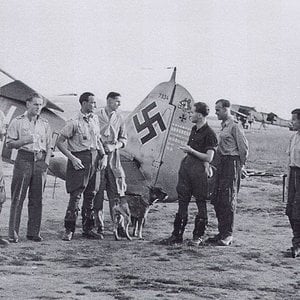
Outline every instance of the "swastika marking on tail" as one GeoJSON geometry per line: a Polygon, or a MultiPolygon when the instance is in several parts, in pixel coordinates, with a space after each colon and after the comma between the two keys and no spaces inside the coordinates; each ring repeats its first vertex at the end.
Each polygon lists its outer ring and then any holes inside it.
{"type": "Polygon", "coordinates": [[[141,140],[142,144],[144,144],[149,141],[153,138],[157,136],[157,133],[153,125],[156,121],[158,123],[159,127],[162,132],[166,130],[166,127],[160,113],[157,113],[151,117],[149,116],[149,112],[155,108],[157,106],[155,102],[153,102],[141,110],[142,111],[142,115],[144,119],[144,122],[142,123],[139,122],[137,114],[133,116],[133,121],[136,129],[139,134],[142,131],[147,128],[149,131],[149,133],[142,137],[141,140]]]}

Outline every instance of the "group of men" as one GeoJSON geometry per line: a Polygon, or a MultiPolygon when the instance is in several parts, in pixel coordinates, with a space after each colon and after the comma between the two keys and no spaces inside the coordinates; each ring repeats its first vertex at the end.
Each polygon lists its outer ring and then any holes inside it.
{"type": "MultiPolygon", "coordinates": [[[[61,131],[57,141],[57,147],[68,159],[66,174],[66,189],[70,196],[64,220],[65,231],[61,239],[68,241],[72,240],[75,230],[81,196],[84,196],[81,210],[83,237],[95,239],[103,239],[104,226],[103,203],[105,190],[108,194],[110,213],[114,204],[119,198],[124,196],[126,191],[125,174],[121,165],[119,149],[126,146],[127,138],[123,120],[117,110],[120,105],[120,93],[110,92],[107,96],[107,105],[95,114],[96,103],[94,94],[87,92],[79,97],[81,108],[76,117],[68,121],[61,131]]],[[[188,205],[193,195],[198,208],[193,233],[192,245],[199,245],[204,242],[203,238],[208,221],[206,204],[209,188],[209,179],[212,175],[211,164],[215,166],[216,174],[215,186],[211,195],[211,201],[214,206],[218,223],[218,234],[206,241],[229,246],[233,240],[234,219],[241,177],[246,172],[244,168],[248,154],[248,142],[243,131],[230,114],[230,101],[221,98],[215,105],[216,114],[221,123],[221,129],[218,139],[213,129],[206,123],[210,107],[201,101],[194,104],[191,120],[195,124],[191,131],[187,145],[181,147],[182,151],[187,154],[181,163],[178,175],[177,191],[178,195],[178,211],[175,217],[172,235],[164,241],[168,244],[181,243],[188,219],[188,205]]],[[[40,116],[44,100],[36,93],[26,100],[27,111],[13,120],[7,129],[6,138],[6,147],[19,150],[15,161],[11,186],[11,205],[9,223],[9,242],[17,243],[19,239],[19,230],[23,203],[28,190],[28,214],[27,239],[39,242],[43,240],[40,234],[43,192],[45,187],[47,169],[53,146],[51,139],[52,133],[48,121],[40,116]]],[[[286,211],[293,231],[292,252],[293,257],[300,255],[300,109],[294,109],[292,113],[292,123],[296,132],[292,137],[288,148],[289,158],[289,185],[288,202],[286,211]]],[[[3,122],[0,122],[0,132],[3,137],[3,122]]],[[[0,239],[0,244],[7,244],[4,239],[0,239]]]]}
{"type": "MultiPolygon", "coordinates": [[[[94,94],[87,92],[81,95],[79,99],[81,108],[76,117],[69,121],[61,131],[57,141],[57,147],[68,159],[66,174],[66,189],[70,196],[64,221],[65,229],[62,240],[70,241],[74,235],[79,208],[79,202],[83,194],[83,202],[81,210],[83,234],[86,238],[103,239],[103,212],[104,190],[107,192],[111,208],[116,198],[124,196],[126,188],[125,177],[120,161],[119,149],[125,146],[127,139],[122,118],[116,111],[120,105],[120,93],[110,92],[107,96],[107,106],[99,111],[99,115],[95,115],[96,103],[94,94]]],[[[13,119],[6,132],[6,145],[8,149],[17,149],[18,151],[14,165],[11,187],[11,204],[9,222],[9,243],[19,243],[19,230],[23,203],[28,191],[28,208],[27,239],[40,243],[43,239],[40,233],[42,214],[42,201],[46,180],[46,175],[53,148],[52,132],[48,121],[40,116],[41,111],[44,105],[42,96],[34,93],[26,102],[27,109],[25,113],[13,119]]],[[[7,244],[6,240],[2,239],[2,244],[7,244]]]]}

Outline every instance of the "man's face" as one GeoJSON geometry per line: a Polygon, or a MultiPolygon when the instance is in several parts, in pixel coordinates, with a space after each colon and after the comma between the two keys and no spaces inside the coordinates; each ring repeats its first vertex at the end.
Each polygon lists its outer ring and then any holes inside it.
{"type": "Polygon", "coordinates": [[[111,111],[117,111],[117,110],[121,104],[120,97],[118,96],[114,98],[108,98],[107,101],[107,105],[111,111]]]}
{"type": "Polygon", "coordinates": [[[26,106],[27,104],[27,107],[28,113],[34,116],[40,115],[41,111],[43,107],[43,99],[36,97],[37,98],[33,98],[31,101],[27,101],[26,106]]]}
{"type": "Polygon", "coordinates": [[[88,101],[83,102],[85,106],[84,109],[86,113],[93,113],[95,111],[96,107],[96,101],[94,96],[89,96],[88,99],[88,101]]]}
{"type": "Polygon", "coordinates": [[[215,106],[215,108],[216,114],[219,120],[224,120],[226,118],[227,114],[226,108],[222,107],[222,103],[217,103],[215,106]]]}
{"type": "Polygon", "coordinates": [[[202,114],[197,112],[195,107],[193,107],[192,111],[193,115],[192,113],[191,119],[192,123],[197,123],[197,122],[202,120],[203,116],[202,114]]]}
{"type": "Polygon", "coordinates": [[[292,114],[292,125],[294,130],[300,130],[300,121],[297,116],[297,114],[292,114]]]}

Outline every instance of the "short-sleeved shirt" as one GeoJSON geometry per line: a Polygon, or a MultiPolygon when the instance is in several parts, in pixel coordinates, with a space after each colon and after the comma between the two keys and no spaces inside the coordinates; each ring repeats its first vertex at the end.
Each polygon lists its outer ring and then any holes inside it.
{"type": "Polygon", "coordinates": [[[296,167],[300,168],[300,132],[298,131],[291,137],[288,149],[289,159],[289,166],[292,167],[296,167]]]}
{"type": "Polygon", "coordinates": [[[209,127],[207,123],[206,124],[201,127],[201,128],[197,129],[197,126],[193,126],[190,136],[189,135],[188,145],[195,150],[202,153],[206,153],[209,150],[213,150],[215,151],[218,144],[218,142],[217,137],[214,131],[209,127]]]}
{"type": "Polygon", "coordinates": [[[231,117],[221,124],[222,128],[219,137],[219,142],[218,151],[221,155],[230,156],[239,156],[243,166],[245,164],[248,154],[248,142],[245,136],[243,131],[235,121],[231,117]]]}
{"type": "Polygon", "coordinates": [[[27,112],[13,119],[7,130],[7,134],[6,143],[9,143],[10,141],[17,140],[33,135],[34,142],[30,144],[25,145],[20,148],[21,149],[33,152],[36,151],[48,151],[50,147],[51,143],[52,133],[50,126],[47,120],[39,116],[35,119],[29,120],[27,113],[27,112]]]}
{"type": "Polygon", "coordinates": [[[88,150],[101,150],[103,149],[100,138],[100,127],[98,117],[94,114],[85,115],[80,111],[74,119],[69,120],[63,129],[62,129],[60,134],[66,138],[68,146],[68,150],[72,152],[78,152],[88,150]]]}

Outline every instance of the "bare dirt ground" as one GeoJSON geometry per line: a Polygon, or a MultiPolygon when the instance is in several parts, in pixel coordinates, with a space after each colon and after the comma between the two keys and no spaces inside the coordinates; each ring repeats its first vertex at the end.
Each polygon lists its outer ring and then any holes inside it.
{"type": "MultiPolygon", "coordinates": [[[[243,180],[236,217],[235,240],[232,246],[228,247],[213,246],[191,247],[187,245],[187,241],[191,236],[196,208],[193,202],[190,206],[190,217],[183,245],[165,246],[158,242],[171,234],[173,220],[177,207],[177,203],[157,203],[150,212],[144,232],[145,240],[121,241],[115,242],[112,235],[112,225],[107,215],[105,240],[99,241],[87,240],[81,237],[80,220],[74,240],[67,242],[60,241],[63,230],[63,219],[68,199],[63,181],[58,181],[54,199],[52,198],[54,178],[49,176],[46,191],[43,212],[42,234],[45,239],[41,244],[26,240],[27,201],[25,202],[21,230],[21,241],[6,248],[0,248],[0,297],[4,299],[193,299],[300,299],[300,259],[291,259],[289,251],[292,234],[284,210],[285,205],[282,201],[282,179],[277,177],[267,178],[253,177],[243,180]]],[[[247,167],[279,173],[285,172],[286,158],[285,150],[290,133],[287,129],[270,128],[266,131],[248,131],[247,135],[252,149],[247,167]]],[[[10,201],[10,197],[5,204],[0,219],[1,233],[6,236],[10,201]]],[[[216,220],[212,206],[208,204],[210,217],[207,235],[210,236],[216,233],[216,220]]],[[[4,164],[8,195],[13,166],[4,164]]]]}

